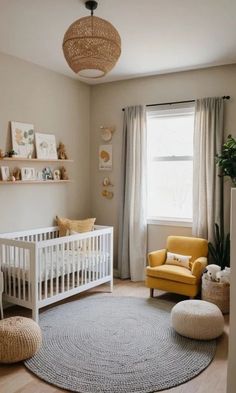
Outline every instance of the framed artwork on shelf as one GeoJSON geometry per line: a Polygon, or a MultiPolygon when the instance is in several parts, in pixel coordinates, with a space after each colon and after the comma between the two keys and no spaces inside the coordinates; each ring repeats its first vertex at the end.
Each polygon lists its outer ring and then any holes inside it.
{"type": "Polygon", "coordinates": [[[12,148],[17,155],[17,157],[27,158],[31,158],[34,157],[35,153],[35,142],[34,125],[32,124],[24,123],[13,121],[11,121],[11,128],[12,144],[12,148]]]}
{"type": "Polygon", "coordinates": [[[53,174],[50,168],[48,167],[47,167],[43,169],[42,172],[42,176],[43,180],[53,180],[53,174]]]}
{"type": "Polygon", "coordinates": [[[1,176],[3,181],[7,181],[10,180],[10,168],[7,166],[1,166],[1,176]]]}
{"type": "Polygon", "coordinates": [[[40,159],[58,159],[56,144],[56,140],[55,135],[51,134],[35,133],[36,147],[37,158],[40,159]]]}
{"type": "Polygon", "coordinates": [[[112,170],[112,145],[100,145],[99,148],[99,170],[112,170]]]}
{"type": "Polygon", "coordinates": [[[36,180],[35,168],[23,167],[25,168],[21,168],[21,177],[22,181],[31,181],[36,180]]]}

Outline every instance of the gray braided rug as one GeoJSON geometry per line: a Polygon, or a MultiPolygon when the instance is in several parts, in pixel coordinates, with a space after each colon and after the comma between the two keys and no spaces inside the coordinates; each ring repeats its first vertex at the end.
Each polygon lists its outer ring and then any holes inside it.
{"type": "Polygon", "coordinates": [[[216,342],[211,340],[206,342],[187,339],[175,333],[170,326],[170,313],[162,302],[156,299],[145,299],[129,297],[114,297],[95,295],[90,297],[75,301],[55,307],[41,314],[40,323],[43,333],[43,344],[41,350],[31,359],[25,362],[26,367],[42,379],[52,384],[71,391],[85,393],[128,393],[135,392],[142,393],[155,392],[175,386],[192,379],[208,366],[215,354],[216,342]]]}

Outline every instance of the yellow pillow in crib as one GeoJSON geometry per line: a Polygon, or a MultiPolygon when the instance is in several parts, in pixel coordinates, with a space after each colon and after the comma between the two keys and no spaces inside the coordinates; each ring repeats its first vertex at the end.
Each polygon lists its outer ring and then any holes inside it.
{"type": "Polygon", "coordinates": [[[86,232],[92,231],[94,228],[94,224],[96,220],[96,218],[89,218],[82,220],[71,220],[67,218],[59,218],[58,216],[56,217],[58,228],[59,226],[59,236],[61,237],[68,236],[73,232],[81,233],[86,232]]]}

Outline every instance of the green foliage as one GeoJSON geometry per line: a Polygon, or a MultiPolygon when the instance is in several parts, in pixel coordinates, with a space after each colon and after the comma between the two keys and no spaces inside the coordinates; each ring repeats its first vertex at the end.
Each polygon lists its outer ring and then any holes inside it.
{"type": "Polygon", "coordinates": [[[222,172],[222,176],[229,176],[232,180],[235,186],[236,184],[236,141],[230,134],[227,138],[226,142],[223,144],[222,149],[222,154],[218,155],[217,158],[217,163],[220,168],[221,168],[222,172]]]}
{"type": "Polygon", "coordinates": [[[209,252],[213,259],[214,263],[218,265],[223,269],[227,266],[227,268],[230,264],[230,234],[228,233],[225,238],[223,230],[221,232],[219,226],[216,222],[215,224],[215,228],[214,245],[210,242],[209,243],[209,252]]]}

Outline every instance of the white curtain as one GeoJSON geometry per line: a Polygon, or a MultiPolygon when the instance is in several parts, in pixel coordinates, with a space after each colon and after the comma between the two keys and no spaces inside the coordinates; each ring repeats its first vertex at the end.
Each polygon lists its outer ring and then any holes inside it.
{"type": "Polygon", "coordinates": [[[214,222],[220,223],[220,218],[222,206],[221,202],[223,197],[222,188],[222,180],[219,176],[219,170],[216,164],[216,154],[220,153],[223,141],[223,98],[204,98],[196,101],[195,110],[194,142],[193,165],[193,235],[205,238],[210,241],[214,241],[214,222]]]}
{"type": "Polygon", "coordinates": [[[121,204],[119,228],[118,267],[120,277],[124,279],[129,277],[133,281],[139,281],[144,279],[144,269],[146,265],[147,239],[146,208],[146,137],[146,112],[145,107],[141,106],[125,107],[124,116],[123,138],[122,159],[122,175],[121,204]]]}

